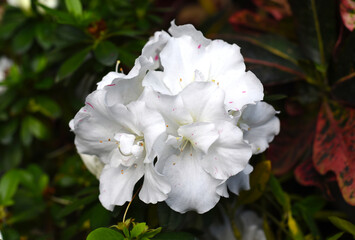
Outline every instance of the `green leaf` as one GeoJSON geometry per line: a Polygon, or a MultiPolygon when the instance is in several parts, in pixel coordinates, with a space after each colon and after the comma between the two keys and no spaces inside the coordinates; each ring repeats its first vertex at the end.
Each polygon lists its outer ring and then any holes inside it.
{"type": "Polygon", "coordinates": [[[90,225],[91,229],[95,229],[101,227],[108,226],[112,217],[111,214],[111,212],[102,207],[101,203],[97,203],[90,211],[90,225]]]}
{"type": "Polygon", "coordinates": [[[11,170],[4,174],[0,181],[0,205],[7,206],[11,205],[14,203],[12,199],[13,196],[17,190],[19,182],[19,176],[20,172],[19,171],[14,169],[15,170],[11,170]]]}
{"type": "Polygon", "coordinates": [[[22,143],[26,146],[28,146],[32,141],[32,134],[31,130],[30,121],[26,118],[22,119],[22,120],[20,132],[20,136],[22,143]]]}
{"type": "Polygon", "coordinates": [[[65,0],[66,7],[69,13],[73,14],[75,16],[81,16],[82,14],[82,5],[80,0],[65,0]]]}
{"type": "Polygon", "coordinates": [[[97,46],[94,51],[94,54],[97,60],[102,64],[107,66],[111,66],[115,63],[116,63],[118,56],[118,49],[112,42],[108,41],[101,41],[97,46]]]}
{"type": "Polygon", "coordinates": [[[36,96],[35,98],[31,99],[29,105],[29,109],[33,112],[39,112],[46,116],[53,118],[56,118],[60,116],[61,114],[61,110],[59,106],[55,101],[50,98],[46,96],[36,96]]]}
{"type": "Polygon", "coordinates": [[[7,144],[11,143],[14,134],[18,127],[18,123],[19,123],[17,119],[15,119],[10,121],[5,124],[1,124],[0,127],[0,139],[1,143],[6,144],[7,144]]]}
{"type": "Polygon", "coordinates": [[[29,25],[20,30],[14,37],[12,44],[12,47],[16,53],[21,54],[25,53],[31,46],[33,42],[34,38],[34,34],[35,32],[33,28],[29,25]]]}
{"type": "Polygon", "coordinates": [[[56,25],[50,22],[41,22],[36,25],[36,38],[37,42],[41,45],[43,49],[48,50],[52,45],[54,41],[56,25]]]}
{"type": "Polygon", "coordinates": [[[32,116],[27,116],[23,119],[22,126],[23,127],[24,127],[34,136],[39,139],[46,139],[49,135],[49,131],[47,127],[39,120],[36,118],[32,116]]]}
{"type": "Polygon", "coordinates": [[[160,233],[162,229],[161,227],[156,229],[151,229],[149,230],[145,233],[141,235],[142,239],[144,238],[148,238],[149,239],[155,236],[159,233],[160,233]]]}
{"type": "Polygon", "coordinates": [[[68,215],[76,210],[80,209],[81,207],[89,204],[97,200],[97,196],[95,195],[90,195],[88,196],[75,201],[71,204],[67,206],[60,211],[57,216],[58,218],[62,218],[68,215]]]}
{"type": "Polygon", "coordinates": [[[277,201],[283,208],[285,212],[288,212],[290,209],[290,203],[288,195],[284,192],[278,180],[272,175],[270,176],[269,185],[271,189],[271,190],[277,201]]]}
{"type": "Polygon", "coordinates": [[[90,52],[91,48],[91,46],[80,51],[75,54],[70,58],[64,62],[61,66],[57,75],[57,81],[59,81],[68,76],[78,69],[84,61],[88,53],[90,52]]]}
{"type": "Polygon", "coordinates": [[[19,165],[22,159],[22,154],[21,143],[17,142],[15,142],[5,148],[2,152],[0,164],[0,169],[7,171],[16,167],[19,165]]]}
{"type": "Polygon", "coordinates": [[[35,73],[39,73],[43,71],[46,67],[47,66],[48,60],[45,56],[41,55],[43,56],[38,56],[34,58],[31,64],[32,64],[32,68],[35,73]]]}
{"type": "Polygon", "coordinates": [[[327,238],[327,240],[336,240],[340,238],[344,233],[345,232],[340,232],[336,234],[331,237],[327,238]]]}
{"type": "Polygon", "coordinates": [[[151,239],[158,240],[197,240],[197,238],[192,235],[192,234],[184,232],[164,232],[166,233],[161,233],[157,235],[153,238],[151,239]]]}
{"type": "Polygon", "coordinates": [[[143,232],[147,230],[147,226],[146,223],[142,222],[144,223],[139,223],[134,225],[134,226],[130,232],[131,238],[134,238],[138,236],[143,233],[143,232]]]}
{"type": "Polygon", "coordinates": [[[124,240],[124,236],[120,233],[114,230],[107,228],[98,228],[90,233],[86,239],[89,240],[124,240]]]}
{"type": "Polygon", "coordinates": [[[353,235],[354,239],[355,237],[355,225],[348,221],[334,216],[330,216],[329,219],[335,226],[341,230],[349,233],[353,235]]]}

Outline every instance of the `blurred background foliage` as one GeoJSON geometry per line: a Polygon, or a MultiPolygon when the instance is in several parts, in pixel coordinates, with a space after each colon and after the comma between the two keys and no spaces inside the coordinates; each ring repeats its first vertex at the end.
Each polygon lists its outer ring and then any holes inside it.
{"type": "MultiPolygon", "coordinates": [[[[263,220],[263,228],[267,239],[351,239],[355,237],[355,193],[355,30],[355,3],[351,0],[201,0],[197,1],[177,0],[89,0],[85,1],[73,0],[59,1],[57,8],[48,7],[43,1],[32,0],[27,8],[10,6],[6,1],[0,1],[0,57],[11,59],[9,66],[1,63],[0,106],[0,228],[5,240],[26,239],[85,239],[90,232],[97,229],[90,239],[120,239],[124,235],[130,239],[214,239],[211,232],[213,224],[234,224],[234,216],[241,208],[254,210],[263,220]],[[127,73],[140,53],[143,45],[155,31],[168,28],[174,18],[178,24],[192,23],[209,38],[219,38],[239,45],[248,68],[258,76],[265,86],[265,100],[280,111],[281,131],[266,153],[252,158],[251,190],[221,201],[212,211],[202,215],[192,212],[180,214],[170,210],[165,203],[147,206],[137,199],[133,201],[127,215],[132,218],[111,228],[105,228],[121,222],[127,205],[115,208],[113,212],[106,211],[98,201],[98,180],[88,172],[77,153],[73,142],[74,136],[69,130],[68,123],[83,104],[85,97],[96,88],[96,83],[110,71],[114,71],[117,59],[121,62],[119,71],[127,73]],[[229,217],[230,223],[224,221],[225,214],[229,217]]],[[[233,227],[236,237],[239,230],[233,227]]]]}

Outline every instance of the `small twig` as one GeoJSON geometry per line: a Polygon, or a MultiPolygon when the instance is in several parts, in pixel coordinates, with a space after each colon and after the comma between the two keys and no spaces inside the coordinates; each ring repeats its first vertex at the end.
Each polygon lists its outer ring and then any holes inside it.
{"type": "Polygon", "coordinates": [[[131,204],[136,196],[141,189],[143,187],[141,186],[134,195],[126,208],[123,218],[122,222],[124,223],[125,221],[126,215],[131,204]]]}

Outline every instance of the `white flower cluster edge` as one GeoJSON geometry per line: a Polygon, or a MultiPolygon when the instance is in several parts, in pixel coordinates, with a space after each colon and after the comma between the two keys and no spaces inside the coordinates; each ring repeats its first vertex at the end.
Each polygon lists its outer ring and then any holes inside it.
{"type": "Polygon", "coordinates": [[[208,40],[190,24],[178,26],[173,21],[168,31],[159,31],[147,42],[129,74],[110,72],[98,84],[97,90],[88,95],[85,104],[70,123],[70,127],[75,134],[75,144],[86,165],[100,180],[100,200],[105,209],[112,210],[116,206],[131,201],[135,184],[143,177],[143,184],[138,197],[145,203],[154,203],[165,201],[174,210],[181,213],[193,210],[204,214],[217,204],[221,196],[228,197],[229,191],[238,194],[241,189],[249,189],[249,175],[253,168],[248,163],[252,155],[263,152],[279,131],[280,123],[272,106],[263,101],[263,87],[259,79],[251,72],[246,70],[239,46],[219,40],[208,40]]]}

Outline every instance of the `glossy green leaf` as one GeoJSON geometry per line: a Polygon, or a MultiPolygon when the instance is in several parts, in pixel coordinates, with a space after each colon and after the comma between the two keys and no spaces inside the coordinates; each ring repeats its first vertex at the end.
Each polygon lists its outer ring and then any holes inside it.
{"type": "Polygon", "coordinates": [[[82,5],[80,0],[65,0],[66,7],[68,11],[69,12],[75,16],[81,16],[82,14],[82,5]]]}
{"type": "Polygon", "coordinates": [[[0,142],[3,144],[8,144],[12,141],[13,137],[14,134],[18,127],[18,123],[19,123],[17,119],[15,119],[13,120],[5,123],[1,123],[0,126],[0,142]]]}
{"type": "Polygon", "coordinates": [[[340,232],[336,234],[331,237],[327,238],[327,240],[336,240],[340,238],[344,233],[345,232],[340,232]]]}
{"type": "Polygon", "coordinates": [[[348,221],[337,217],[336,216],[332,216],[328,218],[335,226],[341,230],[351,234],[355,239],[355,225],[348,221]]]}
{"type": "Polygon", "coordinates": [[[91,203],[98,199],[96,195],[90,195],[83,198],[76,200],[72,203],[64,208],[59,212],[57,216],[58,218],[62,218],[75,211],[81,208],[81,207],[91,203]]]}
{"type": "Polygon", "coordinates": [[[283,208],[285,212],[288,212],[290,209],[290,203],[288,195],[284,192],[278,180],[272,175],[270,176],[269,185],[271,189],[271,190],[277,201],[283,208]]]}
{"type": "Polygon", "coordinates": [[[124,240],[124,236],[120,233],[114,230],[107,228],[98,228],[90,233],[86,239],[89,240],[124,240]]]}
{"type": "Polygon", "coordinates": [[[45,125],[45,124],[38,119],[32,116],[27,116],[23,119],[23,123],[22,123],[28,130],[32,135],[39,139],[44,139],[48,137],[49,135],[49,130],[45,125]]]}
{"type": "Polygon", "coordinates": [[[0,180],[0,205],[7,206],[11,205],[14,203],[12,199],[18,187],[20,176],[19,178],[20,172],[17,170],[11,170],[4,174],[0,180]]]}
{"type": "Polygon", "coordinates": [[[50,48],[52,45],[54,41],[55,37],[55,33],[56,25],[50,22],[41,22],[36,25],[36,39],[38,43],[42,46],[42,48],[46,50],[50,48]]]}
{"type": "Polygon", "coordinates": [[[91,49],[91,47],[87,48],[86,48],[78,52],[71,57],[62,64],[57,75],[57,81],[59,81],[68,76],[78,69],[84,61],[91,49]]]}
{"type": "Polygon", "coordinates": [[[133,238],[137,237],[138,236],[144,232],[148,229],[148,225],[147,227],[146,223],[137,223],[137,225],[136,223],[130,232],[130,236],[133,238]]]}
{"type": "Polygon", "coordinates": [[[111,66],[116,63],[116,62],[118,58],[118,49],[112,42],[108,41],[101,41],[97,46],[94,51],[94,54],[97,60],[102,64],[107,66],[111,66]]]}
{"type": "Polygon", "coordinates": [[[15,52],[19,54],[22,54],[26,52],[31,46],[33,42],[35,34],[33,27],[29,26],[25,26],[27,27],[22,28],[14,37],[12,44],[12,46],[15,52]]]}
{"type": "Polygon", "coordinates": [[[39,112],[46,116],[53,118],[56,118],[60,116],[61,114],[61,110],[59,105],[52,99],[46,96],[36,96],[35,98],[31,99],[29,105],[29,109],[33,112],[39,112]]]}

